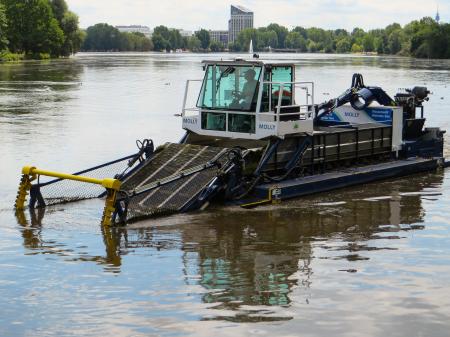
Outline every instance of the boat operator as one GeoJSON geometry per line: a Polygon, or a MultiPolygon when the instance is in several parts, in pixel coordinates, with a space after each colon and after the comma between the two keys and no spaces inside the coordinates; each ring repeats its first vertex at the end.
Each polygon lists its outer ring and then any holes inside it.
{"type": "Polygon", "coordinates": [[[250,69],[246,71],[245,76],[246,84],[245,82],[242,90],[241,97],[244,101],[244,104],[249,107],[250,107],[251,104],[253,100],[257,84],[257,80],[255,78],[256,73],[254,69],[250,69]]]}
{"type": "MultiPolygon", "coordinates": [[[[256,71],[253,69],[249,69],[244,72],[244,79],[245,81],[243,85],[242,90],[233,92],[234,100],[229,106],[233,109],[237,109],[241,111],[255,111],[256,107],[256,98],[255,93],[259,82],[255,79],[256,75],[256,71]]],[[[255,117],[243,114],[232,114],[230,116],[229,123],[230,127],[234,132],[249,133],[254,133],[255,127],[255,117]]],[[[239,81],[243,81],[241,77],[239,81]]]]}

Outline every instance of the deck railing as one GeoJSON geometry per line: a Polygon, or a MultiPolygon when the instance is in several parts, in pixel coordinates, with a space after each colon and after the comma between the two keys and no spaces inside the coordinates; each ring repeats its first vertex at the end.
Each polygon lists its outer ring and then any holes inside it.
{"type": "MultiPolygon", "coordinates": [[[[280,124],[282,122],[282,117],[294,117],[289,122],[295,123],[314,119],[312,109],[314,105],[314,82],[263,82],[259,90],[256,111],[252,112],[247,112],[235,110],[218,110],[203,108],[197,106],[191,107],[187,107],[187,103],[191,84],[195,82],[202,82],[202,80],[187,80],[183,102],[182,117],[191,117],[198,116],[201,124],[202,113],[224,114],[225,118],[225,130],[210,130],[208,131],[227,132],[237,132],[229,129],[229,115],[237,115],[254,116],[256,125],[260,122],[266,122],[273,118],[270,122],[276,123],[276,127],[273,131],[273,135],[279,135],[280,124]],[[270,111],[261,112],[262,89],[267,85],[278,88],[277,100],[277,104],[272,107],[272,96],[270,93],[268,105],[270,111]],[[287,105],[283,105],[283,92],[288,86],[291,87],[292,101],[287,105]],[[305,91],[305,98],[303,104],[293,104],[298,90],[305,91]],[[283,109],[299,109],[295,112],[283,112],[283,109]],[[269,117],[264,119],[260,117],[269,117]]],[[[296,133],[295,130],[291,132],[296,133]]]]}

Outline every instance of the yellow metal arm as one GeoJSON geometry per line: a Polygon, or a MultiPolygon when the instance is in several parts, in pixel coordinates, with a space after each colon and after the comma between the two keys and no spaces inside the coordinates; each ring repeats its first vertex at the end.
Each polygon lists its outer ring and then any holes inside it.
{"type": "Polygon", "coordinates": [[[121,184],[120,180],[108,178],[104,179],[99,179],[76,175],[62,173],[44,170],[38,169],[34,167],[27,166],[22,169],[22,174],[31,176],[35,176],[39,175],[63,179],[95,184],[100,185],[106,188],[116,190],[120,190],[121,184]]]}
{"type": "Polygon", "coordinates": [[[105,225],[111,225],[112,215],[115,211],[116,196],[121,187],[121,180],[110,178],[100,179],[77,175],[68,174],[44,170],[38,169],[36,167],[26,166],[22,168],[22,179],[19,188],[18,194],[16,199],[15,208],[22,211],[25,207],[26,197],[32,186],[31,182],[37,178],[37,176],[44,176],[62,179],[94,184],[103,186],[107,190],[107,194],[104,212],[102,222],[105,225]]]}

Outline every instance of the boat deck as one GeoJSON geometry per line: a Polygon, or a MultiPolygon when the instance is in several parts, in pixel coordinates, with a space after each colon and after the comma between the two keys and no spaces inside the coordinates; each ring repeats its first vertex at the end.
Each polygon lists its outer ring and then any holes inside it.
{"type": "Polygon", "coordinates": [[[442,166],[443,158],[437,158],[425,159],[423,158],[414,158],[405,160],[398,160],[371,165],[357,167],[320,174],[287,180],[282,182],[262,184],[255,188],[255,198],[266,199],[273,189],[277,189],[277,197],[281,199],[286,199],[308,195],[312,194],[360,184],[369,183],[374,181],[396,177],[432,170],[442,166]]]}

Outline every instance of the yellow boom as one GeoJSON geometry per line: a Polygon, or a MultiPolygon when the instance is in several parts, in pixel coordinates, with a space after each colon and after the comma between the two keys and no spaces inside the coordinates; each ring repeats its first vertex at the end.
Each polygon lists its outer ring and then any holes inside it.
{"type": "Polygon", "coordinates": [[[115,207],[117,192],[121,189],[121,184],[120,180],[111,178],[99,179],[83,176],[62,173],[38,169],[36,167],[26,166],[22,168],[22,176],[15,204],[15,208],[18,210],[24,210],[26,198],[32,186],[31,182],[35,180],[39,176],[45,176],[88,183],[99,185],[103,186],[107,191],[104,213],[102,219],[102,224],[107,226],[111,225],[112,215],[115,211],[115,207]]]}

